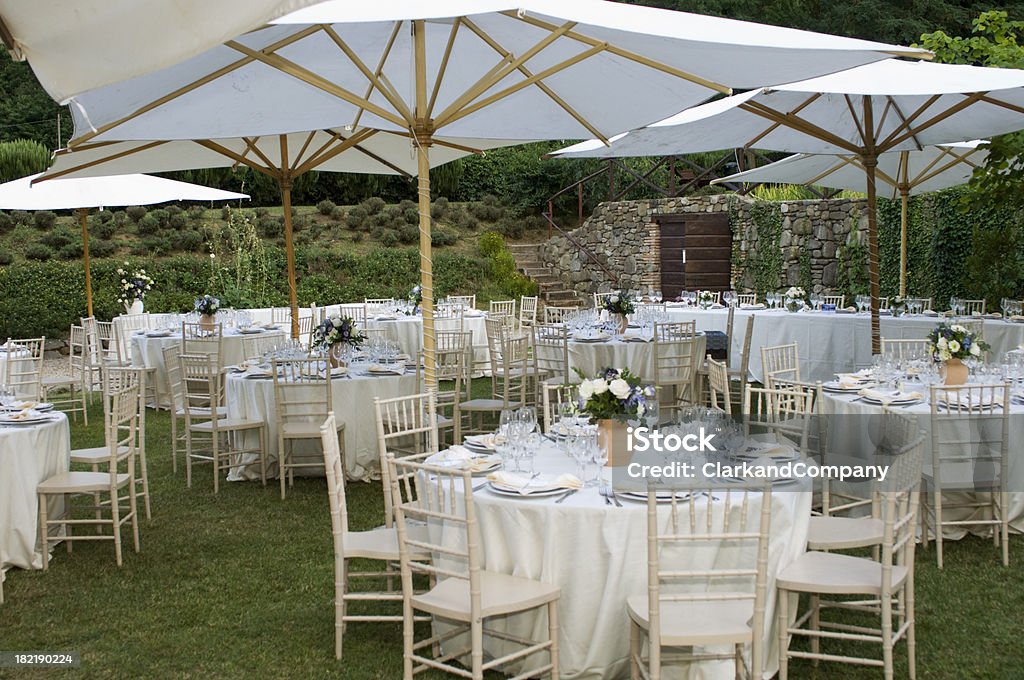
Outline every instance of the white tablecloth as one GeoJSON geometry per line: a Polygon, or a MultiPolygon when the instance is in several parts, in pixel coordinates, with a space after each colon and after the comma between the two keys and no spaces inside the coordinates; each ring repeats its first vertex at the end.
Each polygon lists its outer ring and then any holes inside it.
{"type": "MultiPolygon", "coordinates": [[[[609,367],[618,368],[626,368],[643,379],[653,382],[656,372],[654,362],[653,342],[643,342],[625,341],[616,338],[601,342],[585,342],[569,340],[569,358],[570,370],[574,377],[576,368],[589,378],[595,377],[599,371],[609,367]]],[[[703,335],[698,335],[695,353],[695,366],[700,365],[704,360],[706,341],[703,335]]]]}
{"type": "MultiPolygon", "coordinates": [[[[346,424],[344,439],[346,472],[351,478],[364,479],[379,474],[379,459],[375,423],[374,398],[385,399],[414,394],[416,389],[415,373],[411,369],[404,375],[346,377],[332,379],[332,393],[333,407],[337,420],[346,424]]],[[[227,379],[226,400],[229,417],[263,420],[267,425],[267,443],[268,462],[276,460],[278,445],[273,379],[249,379],[231,375],[227,379]]],[[[290,444],[297,459],[302,459],[305,452],[311,460],[323,460],[319,442],[310,441],[290,444]]],[[[228,481],[259,478],[258,466],[243,466],[232,468],[228,481]]],[[[256,459],[251,456],[243,462],[249,463],[256,459]]],[[[275,471],[268,468],[268,474],[275,471]]]]}
{"type": "MultiPolygon", "coordinates": [[[[417,357],[422,348],[422,340],[423,328],[421,316],[404,316],[400,315],[392,319],[367,319],[367,328],[373,330],[382,329],[387,337],[397,342],[403,351],[412,357],[417,357]]],[[[478,316],[466,316],[463,321],[463,330],[472,334],[474,376],[490,375],[489,355],[486,331],[485,316],[481,311],[478,316]]]]}
{"type": "MultiPolygon", "coordinates": [[[[70,433],[67,417],[62,413],[55,413],[51,422],[32,426],[0,426],[0,579],[4,570],[12,566],[27,569],[42,569],[42,552],[37,544],[38,532],[38,505],[36,488],[39,483],[60,472],[68,470],[70,465],[70,433]]],[[[63,499],[51,498],[48,512],[54,517],[62,513],[63,499]]]]}
{"type": "MultiPolygon", "coordinates": [[[[748,320],[756,314],[749,365],[749,376],[752,381],[763,382],[760,347],[798,342],[802,379],[828,381],[836,374],[871,364],[870,317],[865,314],[846,314],[815,312],[790,313],[783,310],[739,310],[735,311],[733,336],[730,340],[730,367],[737,368],[748,320]]],[[[937,317],[917,315],[896,318],[882,316],[880,322],[881,337],[891,339],[924,338],[942,320],[937,317]]],[[[1024,343],[1024,324],[995,320],[984,320],[984,338],[992,347],[991,357],[998,360],[1007,352],[1024,343]]],[[[698,330],[727,330],[727,309],[708,310],[671,306],[666,311],[672,321],[696,321],[698,330]]]]}
{"type": "MultiPolygon", "coordinates": [[[[872,418],[882,414],[882,407],[856,401],[857,394],[834,394],[826,393],[822,403],[822,413],[829,418],[829,445],[832,452],[843,456],[864,457],[872,444],[864,432],[872,425],[872,418]]],[[[1011,405],[1008,471],[1007,487],[1010,492],[1009,513],[1012,528],[1019,532],[1024,532],[1024,459],[1020,442],[1024,441],[1024,406],[1011,405]]],[[[916,416],[920,429],[926,432],[924,472],[927,476],[932,471],[931,459],[932,455],[930,405],[926,402],[906,407],[891,407],[895,410],[916,416]]],[[[967,532],[956,528],[946,528],[944,536],[954,539],[963,537],[967,532]]],[[[927,394],[927,388],[914,384],[907,384],[904,389],[927,394]]],[[[949,511],[944,511],[944,519],[960,519],[965,517],[962,513],[955,516],[949,511]]],[[[964,427],[972,427],[971,419],[965,417],[964,427]]],[[[962,498],[964,492],[951,492],[962,498]]],[[[949,477],[948,471],[944,476],[949,477]]]]}
{"type": "MultiPolygon", "coordinates": [[[[150,337],[136,334],[131,335],[132,365],[156,369],[156,387],[159,406],[169,408],[171,399],[163,351],[164,347],[181,345],[181,332],[165,337],[150,337]]],[[[246,359],[246,338],[256,338],[275,337],[284,341],[288,334],[283,330],[265,331],[259,334],[245,335],[231,329],[224,332],[221,348],[221,361],[223,365],[239,364],[246,359]]]]}
{"type": "MultiPolygon", "coordinates": [[[[484,569],[556,584],[562,589],[559,604],[561,678],[607,679],[628,677],[629,628],[626,598],[647,593],[646,503],[623,500],[623,508],[606,504],[596,488],[587,488],[556,505],[555,498],[510,498],[484,489],[474,494],[481,537],[484,569]]],[[[770,546],[766,642],[767,656],[765,679],[777,670],[777,642],[774,630],[774,575],[805,551],[812,495],[809,491],[778,491],[774,494],[770,546]]],[[[535,469],[545,474],[571,473],[576,465],[552,445],[545,445],[535,461],[535,469]]],[[[546,636],[546,615],[529,614],[513,617],[503,629],[519,636],[546,636]]],[[[734,678],[731,662],[706,662],[687,676],[704,680],[734,678]]],[[[501,654],[501,641],[485,637],[485,654],[501,654]]]]}

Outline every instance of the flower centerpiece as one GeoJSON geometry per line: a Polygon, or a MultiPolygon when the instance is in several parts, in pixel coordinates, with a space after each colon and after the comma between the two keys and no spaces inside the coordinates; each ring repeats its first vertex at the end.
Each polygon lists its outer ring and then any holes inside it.
{"type": "Polygon", "coordinates": [[[792,286],[787,289],[783,295],[785,308],[791,312],[797,312],[805,306],[806,291],[801,287],[796,286],[792,286]]]}
{"type": "Polygon", "coordinates": [[[698,293],[698,304],[703,309],[707,309],[717,303],[717,297],[714,292],[705,290],[698,293]]]}
{"type": "Polygon", "coordinates": [[[413,309],[407,313],[411,315],[415,314],[419,311],[419,307],[422,302],[423,297],[422,294],[422,289],[421,285],[417,284],[411,290],[408,296],[408,300],[413,309]]]}
{"type": "Polygon", "coordinates": [[[202,297],[194,300],[194,310],[200,314],[200,325],[203,330],[212,332],[215,328],[215,316],[220,308],[220,302],[218,298],[207,294],[202,297]]]}
{"type": "Polygon", "coordinates": [[[593,379],[583,379],[578,389],[581,404],[580,410],[598,424],[599,437],[608,450],[608,465],[619,466],[628,463],[627,432],[626,421],[642,419],[648,409],[648,400],[655,398],[655,387],[641,385],[641,380],[627,369],[605,368],[593,379]]]}
{"type": "Polygon", "coordinates": [[[628,324],[627,315],[633,313],[636,308],[634,297],[628,292],[624,291],[616,291],[604,297],[603,307],[616,322],[619,334],[625,332],[628,324]]]}
{"type": "Polygon", "coordinates": [[[979,338],[966,327],[960,324],[941,323],[927,336],[934,359],[944,362],[944,385],[961,385],[967,381],[968,369],[961,360],[980,357],[981,353],[990,349],[989,345],[979,338]]]}
{"type": "MultiPolygon", "coordinates": [[[[116,272],[120,277],[120,293],[118,299],[124,306],[127,313],[140,313],[144,312],[143,301],[147,292],[152,289],[154,281],[143,269],[139,268],[132,271],[119,267],[116,272]]],[[[125,261],[124,266],[129,268],[129,263],[125,261]]]]}
{"type": "Polygon", "coordinates": [[[341,354],[345,346],[358,347],[367,337],[357,329],[355,322],[352,318],[336,315],[327,318],[313,331],[312,340],[312,348],[327,352],[332,368],[342,365],[341,354]]]}

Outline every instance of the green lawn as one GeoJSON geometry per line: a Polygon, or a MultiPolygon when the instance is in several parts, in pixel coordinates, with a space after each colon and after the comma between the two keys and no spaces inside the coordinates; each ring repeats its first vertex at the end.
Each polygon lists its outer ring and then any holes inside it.
{"type": "MultiPolygon", "coordinates": [[[[121,678],[215,677],[396,679],[401,677],[401,637],[399,624],[352,624],[347,631],[344,661],[333,657],[333,563],[325,479],[299,479],[284,503],[273,484],[264,489],[257,483],[222,484],[220,495],[213,496],[209,468],[199,468],[192,489],[185,489],[183,470],[171,474],[168,415],[150,412],[147,420],[153,520],[141,522],[142,553],[126,552],[124,568],[116,568],[110,543],[78,543],[70,556],[59,546],[49,571],[11,571],[5,584],[6,604],[0,606],[0,650],[76,650],[82,653],[82,668],[70,671],[38,670],[30,677],[121,678]]],[[[917,576],[919,678],[951,679],[1022,678],[1020,645],[1024,635],[1024,541],[1014,536],[1010,569],[1002,568],[990,541],[971,539],[949,544],[944,572],[935,569],[933,553],[919,553],[917,576]]],[[[351,483],[348,491],[353,530],[380,525],[382,513],[381,487],[377,483],[351,483]]],[[[791,665],[791,678],[881,678],[879,670],[827,664],[815,669],[803,662],[791,665]]],[[[72,446],[101,444],[100,428],[72,426],[72,446]]],[[[906,677],[905,648],[898,648],[896,677],[906,677]]],[[[0,669],[0,677],[26,677],[30,674],[0,669]]]]}

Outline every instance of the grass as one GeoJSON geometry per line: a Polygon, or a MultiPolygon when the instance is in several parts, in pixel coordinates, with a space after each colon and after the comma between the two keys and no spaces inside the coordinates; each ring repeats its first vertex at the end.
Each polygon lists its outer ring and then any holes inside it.
{"type": "MultiPolygon", "coordinates": [[[[223,484],[215,497],[208,468],[199,468],[192,490],[185,488],[183,470],[171,474],[168,414],[149,412],[147,420],[153,520],[141,522],[142,552],[126,551],[124,568],[116,568],[110,543],[78,543],[70,556],[59,546],[49,571],[11,571],[5,584],[6,604],[0,606],[0,650],[78,650],[83,657],[80,670],[37,670],[32,677],[117,678],[127,677],[180,678],[343,678],[355,680],[391,680],[401,677],[401,634],[399,624],[352,624],[346,632],[344,661],[333,657],[333,563],[325,479],[298,479],[286,502],[279,501],[276,484],[263,488],[257,483],[223,484]]],[[[936,570],[933,552],[919,552],[917,570],[918,632],[918,678],[940,680],[1021,678],[1019,643],[1024,634],[1024,570],[1024,542],[1013,536],[1010,568],[1002,568],[991,542],[975,538],[947,544],[945,571],[936,570]]],[[[379,483],[351,483],[347,489],[353,530],[379,525],[383,517],[379,483]]],[[[879,670],[840,665],[791,663],[791,677],[803,680],[881,678],[879,670]]],[[[72,447],[101,444],[97,408],[91,426],[72,425],[72,447]]],[[[905,647],[898,647],[896,677],[906,677],[905,647]]],[[[0,678],[28,677],[26,673],[0,669],[0,678]]]]}

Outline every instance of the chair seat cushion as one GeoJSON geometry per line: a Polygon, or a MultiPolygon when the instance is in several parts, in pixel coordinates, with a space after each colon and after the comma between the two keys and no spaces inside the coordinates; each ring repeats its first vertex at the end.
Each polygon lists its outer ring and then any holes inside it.
{"type": "Polygon", "coordinates": [[[855,518],[831,516],[810,517],[808,536],[808,550],[831,550],[870,546],[880,544],[884,537],[884,523],[879,519],[868,517],[855,518]]]}
{"type": "MultiPolygon", "coordinates": [[[[233,418],[218,419],[216,423],[218,430],[239,430],[260,428],[265,426],[265,422],[257,420],[233,418]]],[[[195,424],[191,425],[190,430],[198,432],[212,432],[214,424],[212,420],[204,423],[195,424]]]]}
{"type": "MultiPolygon", "coordinates": [[[[399,548],[397,530],[393,528],[380,527],[369,531],[347,532],[343,535],[344,557],[349,558],[363,558],[392,561],[399,561],[399,548]]],[[[429,559],[429,553],[410,552],[411,559],[420,560],[429,559]]]]}
{"type": "MultiPolygon", "coordinates": [[[[481,615],[486,617],[526,610],[558,599],[561,590],[556,586],[525,578],[485,571],[480,573],[481,591],[481,615]]],[[[427,592],[413,597],[412,602],[416,609],[456,620],[467,621],[471,615],[469,580],[449,578],[440,582],[427,592]]]]}
{"type": "MultiPolygon", "coordinates": [[[[870,559],[837,553],[809,552],[802,555],[782,570],[776,580],[777,588],[799,592],[812,592],[826,594],[856,594],[879,595],[881,590],[882,572],[881,564],[870,559]]],[[[892,587],[898,587],[906,579],[908,571],[905,566],[892,566],[892,587]]]]}
{"type": "MultiPolygon", "coordinates": [[[[109,490],[111,479],[110,474],[106,472],[69,471],[60,473],[49,478],[37,485],[37,492],[50,494],[65,493],[102,491],[109,490]]],[[[116,476],[116,487],[121,488],[129,483],[129,476],[126,472],[116,476]]]]}
{"type": "Polygon", "coordinates": [[[521,405],[517,402],[511,402],[507,404],[502,399],[488,399],[481,398],[465,401],[460,403],[458,408],[462,411],[500,411],[507,408],[512,409],[517,408],[521,405]]]}
{"type": "MultiPolygon", "coordinates": [[[[179,417],[184,417],[187,411],[192,417],[205,418],[211,417],[211,409],[208,407],[196,407],[194,406],[187,409],[183,408],[175,410],[175,415],[179,417]]],[[[218,406],[216,410],[219,417],[227,417],[227,406],[218,406]]]]}
{"type": "MultiPolygon", "coordinates": [[[[110,452],[107,446],[82,449],[76,449],[71,451],[71,462],[75,463],[98,464],[109,461],[110,457],[110,452]]],[[[117,454],[119,461],[129,454],[129,449],[124,446],[119,446],[117,454]]]]}
{"type": "MultiPolygon", "coordinates": [[[[660,608],[662,644],[668,646],[726,644],[750,641],[752,636],[753,599],[746,600],[687,602],[662,602],[660,608]]],[[[645,630],[649,630],[650,624],[649,619],[648,596],[644,594],[627,598],[627,608],[630,618],[645,630]]]]}

